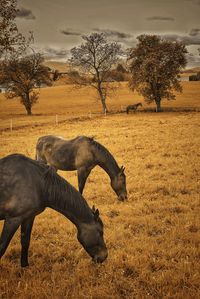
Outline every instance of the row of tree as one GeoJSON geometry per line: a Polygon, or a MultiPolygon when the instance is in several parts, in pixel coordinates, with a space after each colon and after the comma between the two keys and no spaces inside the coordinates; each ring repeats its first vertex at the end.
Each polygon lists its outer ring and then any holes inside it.
{"type": "MultiPolygon", "coordinates": [[[[156,111],[160,111],[162,99],[170,100],[175,98],[174,91],[182,91],[179,78],[180,70],[186,66],[186,55],[187,51],[185,45],[178,42],[167,41],[156,35],[142,35],[138,37],[138,44],[125,52],[119,43],[108,41],[106,37],[103,33],[93,33],[88,36],[84,35],[82,44],[71,49],[71,57],[68,61],[74,69],[71,73],[70,79],[72,83],[79,87],[90,86],[95,89],[102,105],[103,112],[108,111],[106,101],[108,97],[118,86],[118,84],[112,84],[111,81],[121,81],[116,79],[116,71],[119,73],[127,72],[122,65],[118,64],[118,70],[116,70],[116,66],[120,59],[126,59],[129,76],[129,86],[131,90],[139,92],[147,103],[156,102],[156,111]]],[[[17,4],[16,0],[0,0],[0,56],[0,84],[3,84],[7,92],[6,94],[7,98],[19,97],[29,116],[32,112],[32,106],[36,103],[39,93],[37,87],[41,87],[42,84],[51,85],[53,80],[56,80],[60,75],[56,72],[51,76],[48,68],[43,65],[43,58],[41,54],[33,52],[27,56],[32,40],[32,33],[27,41],[18,31],[15,21],[17,10],[16,6],[17,4]]]]}
{"type": "Polygon", "coordinates": [[[200,72],[197,72],[196,76],[195,74],[189,76],[189,81],[200,81],[200,72]]]}

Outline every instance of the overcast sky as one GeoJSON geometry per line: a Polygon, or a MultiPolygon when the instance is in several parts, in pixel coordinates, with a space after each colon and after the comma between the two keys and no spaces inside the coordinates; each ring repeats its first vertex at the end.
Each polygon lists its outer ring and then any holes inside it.
{"type": "Polygon", "coordinates": [[[187,46],[189,53],[188,58],[189,62],[189,66],[200,66],[200,57],[197,50],[200,46],[200,0],[18,0],[20,12],[18,13],[17,22],[19,30],[25,34],[33,30],[35,42],[35,47],[40,51],[44,53],[48,59],[66,61],[70,49],[75,46],[79,45],[82,41],[81,36],[93,32],[105,32],[110,40],[118,41],[122,44],[124,48],[133,47],[136,43],[136,37],[141,34],[157,34],[169,39],[183,41],[187,46]]]}

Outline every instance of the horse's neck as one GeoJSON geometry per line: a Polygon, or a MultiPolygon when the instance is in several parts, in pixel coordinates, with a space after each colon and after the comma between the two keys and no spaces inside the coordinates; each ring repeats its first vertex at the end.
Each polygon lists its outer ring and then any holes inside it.
{"type": "Polygon", "coordinates": [[[60,194],[59,193],[55,194],[49,194],[47,202],[47,206],[53,209],[62,214],[78,227],[81,223],[88,223],[92,221],[92,213],[90,209],[85,200],[77,190],[70,186],[68,191],[64,193],[60,194]]]}
{"type": "Polygon", "coordinates": [[[97,149],[96,153],[96,157],[97,163],[100,167],[102,167],[109,176],[111,179],[111,180],[118,174],[120,170],[118,165],[116,161],[109,151],[103,148],[104,149],[99,148],[101,149],[97,149]]]}

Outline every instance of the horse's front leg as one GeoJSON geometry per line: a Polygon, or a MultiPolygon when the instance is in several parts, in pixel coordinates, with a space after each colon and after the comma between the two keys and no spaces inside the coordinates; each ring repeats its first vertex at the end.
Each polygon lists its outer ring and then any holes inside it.
{"type": "Polygon", "coordinates": [[[6,250],[14,234],[20,225],[22,221],[21,217],[17,217],[15,218],[10,218],[5,220],[4,223],[4,224],[0,239],[0,258],[2,257],[6,250]]]}
{"type": "Polygon", "coordinates": [[[78,169],[78,183],[79,191],[82,195],[84,187],[87,179],[92,169],[93,168],[88,168],[82,167],[78,169]]]}
{"type": "Polygon", "coordinates": [[[31,217],[31,218],[26,219],[22,222],[21,227],[21,247],[22,245],[21,254],[21,267],[25,267],[29,265],[28,262],[28,249],[29,249],[31,233],[33,224],[35,217],[31,217]]]}

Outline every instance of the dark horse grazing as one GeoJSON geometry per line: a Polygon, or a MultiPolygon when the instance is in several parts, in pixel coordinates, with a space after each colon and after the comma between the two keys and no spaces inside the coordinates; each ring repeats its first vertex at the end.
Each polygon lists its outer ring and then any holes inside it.
{"type": "Polygon", "coordinates": [[[33,223],[35,216],[43,211],[47,207],[54,209],[68,218],[77,228],[77,238],[87,252],[95,262],[103,262],[107,256],[107,249],[103,237],[103,224],[99,216],[99,211],[90,209],[87,203],[80,193],[66,181],[57,174],[53,168],[44,164],[19,154],[14,154],[0,159],[0,220],[5,220],[0,240],[0,258],[3,256],[14,234],[21,224],[21,267],[28,266],[28,251],[33,223]]]}
{"type": "Polygon", "coordinates": [[[136,104],[127,106],[126,111],[127,115],[128,114],[130,110],[135,111],[136,111],[139,106],[143,107],[142,106],[142,103],[138,103],[136,104]]]}
{"type": "Polygon", "coordinates": [[[124,167],[119,167],[116,161],[109,151],[102,145],[97,142],[92,138],[84,136],[80,136],[75,138],[71,140],[66,140],[60,137],[49,135],[38,138],[36,149],[36,160],[42,161],[52,166],[57,170],[66,170],[70,171],[77,170],[78,174],[78,184],[80,193],[82,194],[87,178],[93,168],[97,165],[101,167],[106,171],[109,176],[111,180],[111,186],[118,196],[118,199],[123,201],[127,198],[126,183],[126,178],[124,172],[124,167]]]}

